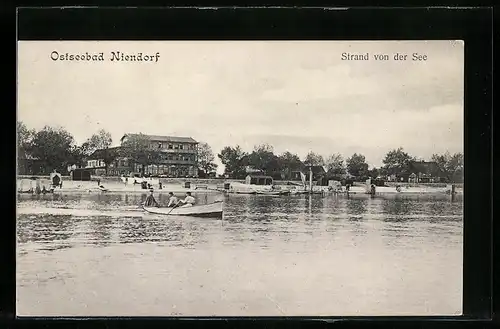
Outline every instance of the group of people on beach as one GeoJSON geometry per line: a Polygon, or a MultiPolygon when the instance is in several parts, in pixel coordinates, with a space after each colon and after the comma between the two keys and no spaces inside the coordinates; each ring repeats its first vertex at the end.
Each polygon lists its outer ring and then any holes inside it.
{"type": "MultiPolygon", "coordinates": [[[[191,192],[186,192],[185,198],[183,200],[179,200],[172,192],[169,192],[169,201],[167,205],[167,207],[189,207],[193,206],[196,202],[195,198],[191,195],[191,192]]],[[[159,203],[155,200],[153,193],[153,190],[150,190],[150,193],[146,199],[145,203],[143,204],[146,206],[152,206],[159,207],[159,203]]]]}

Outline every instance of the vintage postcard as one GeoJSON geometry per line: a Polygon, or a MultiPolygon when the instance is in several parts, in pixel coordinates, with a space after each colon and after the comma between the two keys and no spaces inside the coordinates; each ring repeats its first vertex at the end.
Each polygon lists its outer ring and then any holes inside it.
{"type": "Polygon", "coordinates": [[[434,41],[18,41],[17,176],[17,316],[361,316],[462,315],[463,217],[464,42],[455,40],[434,41]]]}

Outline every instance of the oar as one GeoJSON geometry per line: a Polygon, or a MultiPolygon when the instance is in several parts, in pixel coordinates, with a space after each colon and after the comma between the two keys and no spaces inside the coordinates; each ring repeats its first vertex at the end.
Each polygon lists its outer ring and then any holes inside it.
{"type": "Polygon", "coordinates": [[[166,214],[169,215],[171,213],[174,208],[178,207],[179,203],[178,203],[176,204],[172,207],[172,209],[166,214]]]}

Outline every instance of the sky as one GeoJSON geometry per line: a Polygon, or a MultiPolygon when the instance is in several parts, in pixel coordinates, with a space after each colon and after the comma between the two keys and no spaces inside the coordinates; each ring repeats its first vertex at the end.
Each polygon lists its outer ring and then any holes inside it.
{"type": "MultiPolygon", "coordinates": [[[[40,129],[46,125],[63,127],[71,133],[79,144],[102,128],[109,131],[113,138],[113,145],[118,145],[124,133],[142,133],[156,135],[189,136],[212,147],[215,155],[224,147],[239,145],[249,153],[256,144],[267,143],[273,146],[276,154],[289,151],[303,158],[310,150],[327,157],[333,153],[340,153],[346,158],[355,153],[363,153],[369,166],[380,166],[386,152],[402,146],[406,152],[426,160],[434,153],[463,152],[463,116],[464,45],[462,41],[138,41],[19,41],[18,46],[18,119],[31,128],[40,129]],[[108,60],[113,50],[131,54],[143,53],[160,55],[158,62],[113,62],[108,60]],[[50,59],[53,51],[63,54],[104,53],[105,62],[63,61],[50,59]],[[369,54],[368,61],[342,61],[342,53],[369,54]],[[411,61],[412,53],[428,56],[425,61],[411,61]],[[374,54],[388,54],[389,60],[380,62],[374,59],[374,54]],[[409,55],[406,61],[393,60],[396,53],[409,55]]],[[[216,156],[219,174],[224,168],[216,156]]]]}

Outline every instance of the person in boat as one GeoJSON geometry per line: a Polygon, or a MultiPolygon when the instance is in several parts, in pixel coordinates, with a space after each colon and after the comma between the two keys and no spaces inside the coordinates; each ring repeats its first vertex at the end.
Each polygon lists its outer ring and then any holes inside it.
{"type": "Polygon", "coordinates": [[[186,192],[186,196],[184,200],[179,201],[179,205],[180,205],[183,207],[189,207],[194,206],[195,202],[195,198],[191,195],[191,192],[186,192]]]}
{"type": "Polygon", "coordinates": [[[144,204],[145,206],[152,207],[152,206],[157,207],[159,206],[158,202],[156,201],[153,194],[153,190],[150,190],[150,193],[146,199],[146,200],[144,204]]]}
{"type": "Polygon", "coordinates": [[[167,207],[174,207],[178,205],[179,201],[177,197],[175,196],[174,196],[173,192],[169,192],[169,201],[167,207]]]}

